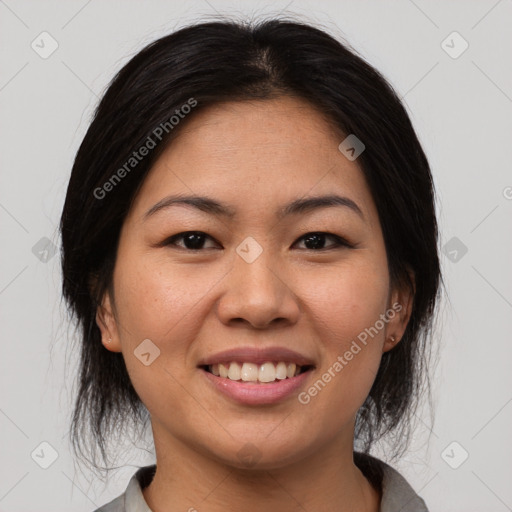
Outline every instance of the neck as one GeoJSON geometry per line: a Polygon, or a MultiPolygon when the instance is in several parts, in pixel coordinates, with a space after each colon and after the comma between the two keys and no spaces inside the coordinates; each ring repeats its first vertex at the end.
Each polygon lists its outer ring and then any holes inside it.
{"type": "Polygon", "coordinates": [[[143,490],[144,498],[153,512],[198,511],[219,512],[227,509],[254,512],[277,510],[284,512],[295,512],[299,510],[321,510],[327,512],[347,512],[355,510],[363,512],[378,512],[380,505],[380,493],[372,487],[353,461],[352,443],[342,443],[338,446],[330,445],[307,456],[295,463],[270,469],[239,469],[195,451],[174,439],[171,444],[159,445],[155,435],[155,446],[157,457],[157,469],[151,484],[143,490]]]}

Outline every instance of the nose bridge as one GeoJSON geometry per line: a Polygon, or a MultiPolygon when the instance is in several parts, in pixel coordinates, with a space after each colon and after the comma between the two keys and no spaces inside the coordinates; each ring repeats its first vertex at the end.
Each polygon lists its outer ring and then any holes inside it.
{"type": "Polygon", "coordinates": [[[254,240],[245,240],[237,249],[232,270],[229,278],[228,287],[220,302],[218,311],[223,321],[243,320],[255,327],[264,327],[277,319],[290,322],[296,321],[298,313],[298,305],[292,290],[283,277],[279,275],[280,263],[277,256],[269,248],[257,247],[254,240]]]}
{"type": "Polygon", "coordinates": [[[260,296],[268,301],[276,297],[281,294],[280,286],[282,282],[276,274],[278,273],[277,269],[276,257],[271,255],[269,250],[262,253],[258,258],[249,263],[239,256],[235,262],[235,266],[234,270],[237,280],[240,280],[241,291],[247,292],[248,296],[256,297],[260,296]]]}

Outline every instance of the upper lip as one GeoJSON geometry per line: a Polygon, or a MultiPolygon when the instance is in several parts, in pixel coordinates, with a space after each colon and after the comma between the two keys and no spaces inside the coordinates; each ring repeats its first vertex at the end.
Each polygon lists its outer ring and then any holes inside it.
{"type": "Polygon", "coordinates": [[[305,366],[314,365],[314,361],[310,358],[306,356],[287,348],[278,346],[265,348],[259,347],[240,347],[225,350],[205,357],[198,362],[198,366],[203,366],[229,362],[262,364],[266,362],[279,362],[294,363],[300,366],[305,366]]]}

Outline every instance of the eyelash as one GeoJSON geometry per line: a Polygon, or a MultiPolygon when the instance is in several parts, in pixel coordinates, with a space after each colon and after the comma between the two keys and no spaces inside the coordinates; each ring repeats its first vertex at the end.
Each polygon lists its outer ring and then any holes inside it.
{"type": "MultiPolygon", "coordinates": [[[[332,246],[326,248],[316,249],[301,249],[306,251],[321,252],[326,251],[342,247],[351,248],[355,247],[345,239],[337,235],[327,232],[315,231],[313,232],[309,232],[300,237],[297,241],[303,240],[305,238],[309,235],[324,235],[328,238],[332,238],[335,242],[332,246]]],[[[162,242],[161,246],[174,246],[187,251],[195,253],[206,250],[202,248],[198,249],[190,249],[186,247],[179,246],[174,242],[188,235],[204,235],[208,238],[215,241],[212,237],[205,233],[200,231],[187,231],[185,232],[179,233],[168,238],[162,242]]]]}

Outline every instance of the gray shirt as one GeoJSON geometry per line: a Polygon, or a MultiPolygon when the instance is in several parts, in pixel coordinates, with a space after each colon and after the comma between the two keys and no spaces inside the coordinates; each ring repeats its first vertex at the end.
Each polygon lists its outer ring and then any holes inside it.
{"type": "MultiPolygon", "coordinates": [[[[371,482],[381,487],[382,493],[380,512],[429,512],[423,500],[415,492],[407,482],[394,468],[375,458],[357,453],[358,457],[356,463],[371,482]]],[[[131,478],[125,492],[110,502],[93,512],[152,512],[145,500],[142,491],[151,482],[156,470],[156,465],[141,467],[131,478]]]]}

